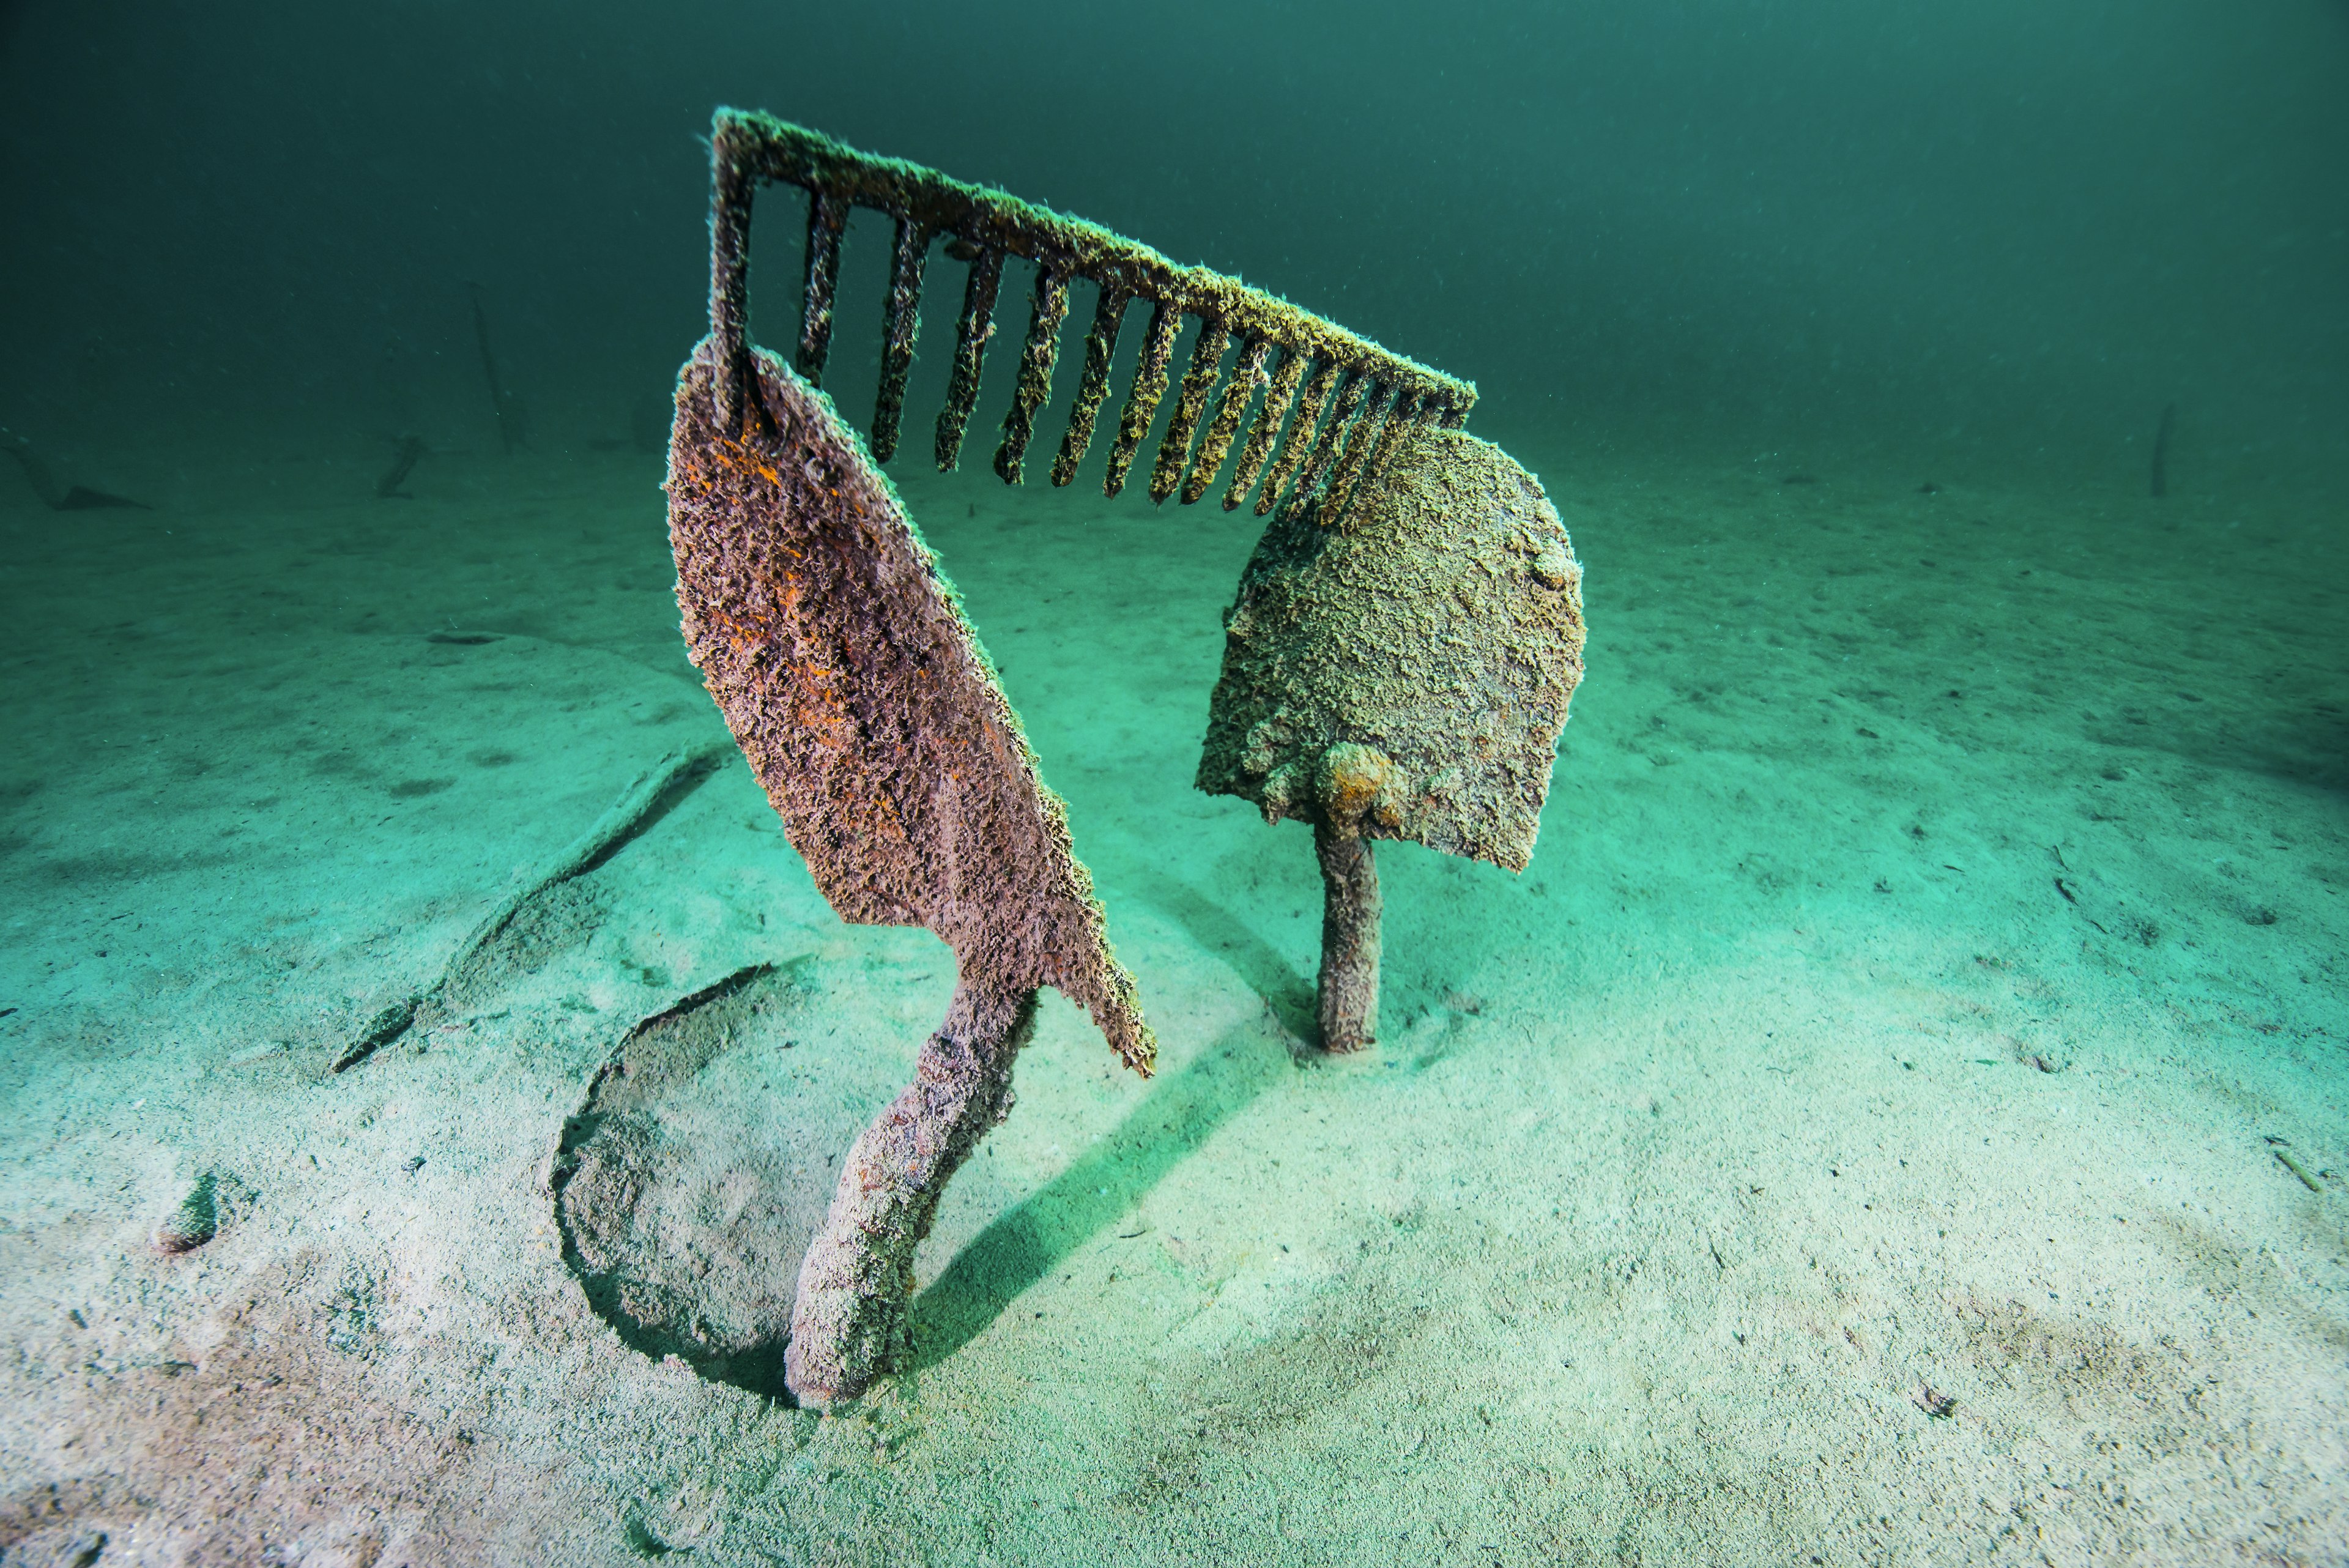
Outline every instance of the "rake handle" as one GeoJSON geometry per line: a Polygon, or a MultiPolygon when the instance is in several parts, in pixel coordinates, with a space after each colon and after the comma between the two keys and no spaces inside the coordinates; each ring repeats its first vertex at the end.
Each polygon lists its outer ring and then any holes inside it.
{"type": "Polygon", "coordinates": [[[717,352],[718,371],[714,390],[718,428],[730,432],[740,428],[748,365],[748,265],[752,199],[758,181],[741,141],[746,130],[741,121],[721,115],[715,121],[710,140],[712,169],[711,228],[711,275],[709,301],[709,332],[717,352]]]}

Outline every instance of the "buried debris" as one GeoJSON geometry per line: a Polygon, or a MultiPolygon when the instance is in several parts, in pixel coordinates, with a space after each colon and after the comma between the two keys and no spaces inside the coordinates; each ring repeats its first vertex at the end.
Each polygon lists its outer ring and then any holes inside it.
{"type": "Polygon", "coordinates": [[[168,1256],[194,1251],[214,1240],[220,1231],[248,1210],[254,1200],[254,1194],[239,1178],[207,1169],[181,1199],[158,1224],[149,1239],[154,1251],[168,1256]]]}
{"type": "Polygon", "coordinates": [[[171,1213],[158,1225],[151,1241],[156,1251],[174,1254],[189,1252],[212,1241],[218,1231],[218,1179],[213,1173],[206,1172],[171,1213]]]}
{"type": "Polygon", "coordinates": [[[2322,1193],[2323,1189],[2317,1176],[2290,1150],[2283,1139],[2271,1136],[2266,1140],[2275,1159],[2281,1164],[2311,1192],[2322,1193]]]}

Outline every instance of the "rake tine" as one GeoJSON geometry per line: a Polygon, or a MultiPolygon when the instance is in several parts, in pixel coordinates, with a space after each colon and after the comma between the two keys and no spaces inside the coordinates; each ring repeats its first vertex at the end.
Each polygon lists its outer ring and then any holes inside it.
{"type": "Polygon", "coordinates": [[[1295,470],[1311,448],[1319,418],[1340,368],[1332,360],[1317,359],[1294,418],[1272,463],[1253,511],[1259,516],[1270,514],[1295,470]]]}
{"type": "Polygon", "coordinates": [[[1392,411],[1370,458],[1366,477],[1374,483],[1382,476],[1394,456],[1416,431],[1431,423],[1430,395],[1423,392],[1398,394],[1392,411]]]}
{"type": "Polygon", "coordinates": [[[1226,512],[1237,510],[1247,498],[1281,431],[1283,421],[1298,391],[1309,355],[1299,349],[1284,348],[1271,382],[1221,505],[1226,512]]]}
{"type": "Polygon", "coordinates": [[[911,217],[899,217],[896,223],[890,292],[885,303],[885,335],[872,445],[874,461],[885,463],[894,457],[898,437],[906,379],[913,359],[919,322],[919,303],[930,232],[911,217]]]}
{"type": "Polygon", "coordinates": [[[1361,409],[1371,379],[1359,367],[1347,369],[1330,420],[1323,428],[1287,505],[1286,517],[1305,515],[1345,436],[1361,409]]]}
{"type": "Polygon", "coordinates": [[[1172,352],[1182,326],[1182,308],[1164,298],[1154,302],[1154,310],[1133,385],[1122,414],[1119,432],[1112,448],[1103,494],[1113,497],[1120,493],[1137,447],[1149,428],[1167,383],[1172,352]]]}
{"type": "Polygon", "coordinates": [[[797,372],[812,385],[821,386],[831,338],[842,234],[848,216],[849,202],[830,192],[820,192],[811,200],[802,330],[796,355],[797,372]]]}
{"type": "Polygon", "coordinates": [[[992,320],[1004,260],[1002,252],[987,248],[970,255],[964,303],[957,328],[957,339],[947,400],[936,423],[935,452],[936,466],[941,472],[957,468],[968,423],[979,392],[985,351],[994,331],[992,320]]]}
{"type": "Polygon", "coordinates": [[[1183,485],[1182,501],[1185,505],[1195,504],[1204,494],[1221,466],[1247,407],[1267,380],[1264,366],[1272,346],[1268,338],[1252,336],[1247,339],[1230,379],[1226,383],[1199,452],[1183,485]]]}
{"type": "Polygon", "coordinates": [[[1191,439],[1220,373],[1222,358],[1233,336],[1228,324],[1218,318],[1204,317],[1174,407],[1155,457],[1149,493],[1154,503],[1162,503],[1179,485],[1190,454],[1191,439]]]}
{"type": "Polygon", "coordinates": [[[1458,430],[1464,427],[1468,410],[1466,404],[1454,400],[1445,402],[1436,422],[1444,430],[1458,430]]]}
{"type": "Polygon", "coordinates": [[[1391,413],[1399,403],[1394,387],[1378,381],[1365,408],[1350,431],[1317,515],[1327,524],[1334,526],[1345,514],[1348,504],[1389,424],[1391,413]]]}
{"type": "Polygon", "coordinates": [[[1036,411],[1047,399],[1057,354],[1058,336],[1069,306],[1069,274],[1046,264],[1039,264],[1034,280],[1030,323],[1023,351],[1014,400],[1003,421],[1003,438],[993,466],[1007,483],[1020,483],[1025,451],[1033,434],[1036,411]]]}
{"type": "Polygon", "coordinates": [[[1093,321],[1085,339],[1083,366],[1064,438],[1050,474],[1052,485],[1061,488],[1071,483],[1092,437],[1099,410],[1108,389],[1112,365],[1124,312],[1132,295],[1105,286],[1100,291],[1093,321]]]}

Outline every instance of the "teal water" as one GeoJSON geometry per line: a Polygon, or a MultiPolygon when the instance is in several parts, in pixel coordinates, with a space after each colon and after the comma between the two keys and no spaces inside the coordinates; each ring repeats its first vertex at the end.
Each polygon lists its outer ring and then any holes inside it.
{"type": "MultiPolygon", "coordinates": [[[[2340,498],[2349,468],[2342,140],[2349,16],[2310,3],[2242,17],[2080,4],[1901,18],[1860,6],[1711,4],[1602,17],[1294,9],[1141,19],[733,11],[0,12],[8,212],[0,415],[55,479],[146,504],[59,512],[0,464],[0,1561],[48,1562],[1855,1563],[2335,1561],[2349,1540],[2344,919],[2349,757],[2340,498]],[[1526,872],[1388,848],[1381,1041],[1347,1062],[1313,1049],[1319,886],[1308,831],[1191,789],[1228,604],[1258,524],[1097,488],[1002,487],[983,463],[1015,355],[998,351],[961,472],[892,464],[1059,793],[1161,1044],[1155,1078],[1125,1074],[1081,1012],[1049,996],[1011,1114],[955,1181],[917,1263],[914,1366],[843,1416],[791,1408],[767,1361],[694,1349],[774,1317],[847,1139],[905,1080],[955,978],[934,937],[840,924],[738,760],[681,792],[615,854],[532,899],[417,1030],[342,1074],[333,1063],[665,753],[726,739],[680,644],[659,485],[667,386],[701,326],[709,107],[747,103],[1068,209],[1261,284],[1481,388],[1471,425],[1540,475],[1584,562],[1588,662],[1526,872]],[[563,1159],[585,1147],[633,1195],[607,1233],[564,1218],[563,1159]],[[213,1234],[177,1253],[154,1243],[202,1185],[213,1234]],[[482,379],[476,296],[515,422],[502,426],[482,379]]],[[[831,390],[860,423],[875,381],[887,229],[868,216],[849,232],[831,390]]],[[[797,202],[778,195],[755,236],[753,335],[786,344],[796,327],[797,202]]],[[[960,266],[935,258],[908,430],[939,406],[960,266]]],[[[1084,296],[1064,337],[1053,409],[1073,383],[1084,296]]]]}

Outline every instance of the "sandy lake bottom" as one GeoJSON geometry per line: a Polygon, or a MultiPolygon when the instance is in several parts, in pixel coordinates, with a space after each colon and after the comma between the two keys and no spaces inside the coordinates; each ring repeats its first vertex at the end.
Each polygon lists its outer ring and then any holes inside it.
{"type": "Polygon", "coordinates": [[[665,753],[726,738],[679,645],[655,458],[628,451],[426,460],[406,502],[373,498],[371,459],[158,457],[114,480],[158,511],[53,514],[0,486],[0,1556],[16,1563],[2349,1563],[2349,638],[2335,502],[2131,494],[1823,458],[1516,454],[1543,475],[1585,561],[1589,651],[1531,868],[1519,877],[1405,846],[1385,849],[1387,986],[1379,1048],[1330,1062],[1309,1045],[1319,893],[1308,832],[1190,788],[1231,588],[1257,532],[1252,518],[911,472],[897,478],[1019,707],[1162,1043],[1159,1075],[1137,1080],[1056,996],[1018,1071],[1019,1106],[956,1181],[921,1263],[916,1368],[843,1417],[790,1408],[758,1359],[697,1360],[612,1320],[622,1297],[713,1335],[774,1312],[847,1138],[899,1085],[952,988],[951,956],[926,931],[845,928],[823,904],[737,755],[599,867],[528,905],[423,1027],[344,1074],[331,1065],[376,1011],[437,976],[478,921],[665,753]],[[593,1135],[635,1207],[598,1240],[629,1278],[591,1292],[557,1193],[560,1156],[593,1135]],[[150,1238],[200,1183],[217,1234],[174,1256],[150,1238]],[[599,1073],[642,1062],[626,1116],[582,1120],[599,1073]]]}

